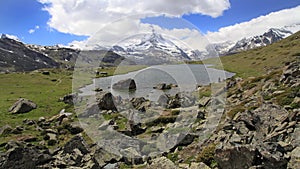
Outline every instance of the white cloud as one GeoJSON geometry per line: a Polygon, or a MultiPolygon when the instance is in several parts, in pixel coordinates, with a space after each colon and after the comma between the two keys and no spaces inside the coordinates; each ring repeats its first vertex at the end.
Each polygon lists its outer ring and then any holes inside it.
{"type": "Polygon", "coordinates": [[[300,23],[300,10],[300,6],[294,8],[281,10],[282,11],[273,12],[267,15],[258,17],[246,22],[240,23],[230,26],[221,28],[216,32],[208,32],[206,35],[210,42],[223,42],[227,40],[235,41],[239,40],[244,37],[248,37],[262,34],[271,28],[282,28],[282,27],[294,24],[300,23]]]}
{"type": "Polygon", "coordinates": [[[39,0],[41,3],[46,5],[44,9],[52,16],[48,23],[50,27],[64,33],[69,33],[79,35],[85,35],[90,36],[99,30],[107,24],[117,20],[123,17],[135,15],[138,18],[142,18],[146,16],[159,16],[163,15],[171,17],[179,17],[185,14],[191,14],[191,13],[207,15],[214,17],[222,15],[223,11],[230,8],[229,0],[175,0],[150,0],[104,0],[39,0]]]}
{"type": "Polygon", "coordinates": [[[37,24],[34,28],[29,30],[28,33],[31,34],[36,33],[34,32],[40,28],[37,24]]]}

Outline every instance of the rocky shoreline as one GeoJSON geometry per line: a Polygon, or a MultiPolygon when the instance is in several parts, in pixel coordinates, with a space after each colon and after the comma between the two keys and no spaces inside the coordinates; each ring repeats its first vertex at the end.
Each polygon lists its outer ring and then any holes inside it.
{"type": "MultiPolygon", "coordinates": [[[[92,104],[81,114],[70,113],[62,111],[56,116],[49,118],[42,117],[38,120],[24,119],[23,123],[16,127],[4,126],[0,128],[0,134],[3,139],[8,135],[17,135],[31,131],[35,131],[26,137],[8,141],[0,145],[1,150],[0,157],[0,168],[28,169],[33,168],[90,168],[94,169],[101,168],[111,169],[118,168],[160,168],[173,169],[177,168],[188,169],[216,168],[223,169],[260,169],[287,168],[291,169],[300,168],[300,138],[300,62],[287,63],[283,70],[276,70],[260,77],[243,79],[237,78],[232,78],[226,81],[226,86],[223,92],[227,92],[227,102],[224,109],[212,109],[210,105],[215,101],[212,97],[203,96],[198,100],[188,94],[179,94],[175,96],[162,95],[156,104],[144,98],[135,98],[124,102],[120,101],[117,105],[126,107],[129,102],[137,112],[146,115],[153,104],[164,110],[155,120],[142,123],[133,123],[126,113],[118,112],[121,108],[115,106],[116,100],[110,93],[102,91],[97,92],[96,103],[92,104]],[[82,125],[96,121],[98,125],[95,131],[116,131],[132,138],[149,139],[161,138],[161,146],[166,150],[152,155],[153,147],[126,140],[117,140],[126,143],[121,149],[129,152],[130,156],[115,152],[89,138],[88,133],[82,125]],[[190,128],[182,137],[178,131],[170,135],[171,128],[182,128],[184,127],[190,128]],[[204,134],[209,127],[208,121],[215,117],[217,122],[213,128],[213,132],[204,134]],[[188,116],[193,116],[193,122],[178,123],[177,118],[188,119],[188,116]],[[189,114],[185,113],[192,107],[196,110],[189,114]],[[221,113],[220,120],[212,112],[221,113]]],[[[73,104],[69,101],[77,96],[71,95],[61,99],[69,106],[73,104]]],[[[199,87],[200,94],[208,87],[199,87]]],[[[26,110],[20,113],[31,113],[26,110]]],[[[35,109],[37,106],[30,102],[35,109]]],[[[16,109],[11,110],[16,113],[16,109]]]]}

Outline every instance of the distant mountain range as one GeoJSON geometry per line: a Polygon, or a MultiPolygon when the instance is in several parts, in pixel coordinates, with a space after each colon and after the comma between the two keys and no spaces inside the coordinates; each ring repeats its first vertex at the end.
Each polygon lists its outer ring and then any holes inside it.
{"type": "Polygon", "coordinates": [[[117,65],[121,61],[126,59],[129,64],[144,64],[151,65],[156,64],[171,63],[189,60],[199,60],[211,57],[216,56],[216,52],[220,55],[227,55],[251,49],[268,45],[281,40],[300,30],[300,24],[296,24],[279,29],[272,28],[261,35],[242,39],[236,42],[229,41],[222,43],[208,45],[205,51],[193,50],[188,50],[173,41],[169,38],[158,33],[153,30],[152,33],[136,36],[134,40],[129,43],[122,43],[108,48],[106,47],[102,47],[99,43],[93,50],[82,50],[65,47],[55,46],[50,46],[28,45],[21,42],[13,36],[3,34],[0,39],[0,72],[11,71],[29,71],[44,68],[54,68],[58,67],[69,68],[73,68],[79,55],[82,56],[84,62],[97,66],[106,65],[117,65]]]}
{"type": "Polygon", "coordinates": [[[117,45],[112,47],[109,49],[128,58],[134,58],[138,60],[143,60],[146,62],[152,62],[148,59],[154,60],[158,62],[176,61],[187,60],[198,60],[211,57],[216,56],[215,51],[219,56],[226,55],[236,53],[260,47],[266,46],[273,43],[281,40],[291,35],[300,30],[300,24],[294,24],[296,25],[287,26],[280,29],[276,28],[272,28],[263,34],[252,37],[244,38],[236,42],[230,41],[222,42],[224,43],[211,44],[206,47],[206,51],[192,50],[188,50],[181,46],[162,36],[161,34],[157,33],[153,30],[151,34],[147,34],[142,37],[137,37],[132,44],[117,45]]]}
{"type": "MultiPolygon", "coordinates": [[[[219,55],[226,55],[239,52],[248,50],[260,47],[266,46],[281,40],[295,33],[289,30],[282,28],[284,29],[278,29],[272,28],[268,30],[268,31],[261,35],[255,36],[254,37],[244,38],[236,42],[229,41],[222,43],[216,44],[212,44],[214,48],[215,48],[219,55]]],[[[299,25],[299,29],[300,31],[300,27],[299,25]]]]}
{"type": "Polygon", "coordinates": [[[17,72],[30,71],[45,68],[62,68],[73,69],[79,56],[84,59],[83,62],[97,66],[108,65],[116,65],[120,60],[124,60],[125,58],[111,51],[103,50],[94,50],[82,51],[65,47],[55,46],[28,45],[21,42],[17,39],[13,37],[2,34],[0,40],[0,72],[17,72]]]}
{"type": "Polygon", "coordinates": [[[175,62],[186,60],[200,59],[201,58],[196,58],[189,55],[190,51],[185,50],[177,45],[169,39],[164,37],[153,30],[152,29],[152,34],[147,34],[138,36],[133,40],[137,43],[127,43],[113,46],[110,50],[121,55],[126,57],[134,61],[139,64],[157,64],[175,62]]]}

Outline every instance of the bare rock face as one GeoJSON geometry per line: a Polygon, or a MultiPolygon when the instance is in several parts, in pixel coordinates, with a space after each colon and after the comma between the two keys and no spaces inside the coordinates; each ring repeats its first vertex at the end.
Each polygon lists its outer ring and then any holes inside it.
{"type": "Polygon", "coordinates": [[[23,98],[20,99],[16,102],[9,108],[9,112],[13,113],[11,114],[16,114],[27,113],[31,111],[32,110],[37,108],[37,105],[33,102],[27,99],[23,98]]]}
{"type": "Polygon", "coordinates": [[[113,84],[112,88],[114,89],[121,90],[136,90],[136,84],[134,80],[134,79],[129,78],[129,79],[122,80],[114,84],[113,84]]]}

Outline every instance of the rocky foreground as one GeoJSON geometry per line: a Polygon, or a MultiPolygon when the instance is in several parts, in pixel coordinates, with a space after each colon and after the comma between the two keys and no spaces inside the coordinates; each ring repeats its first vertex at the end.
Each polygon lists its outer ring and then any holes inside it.
{"type": "MultiPolygon", "coordinates": [[[[112,100],[113,96],[107,92],[99,92],[95,104],[90,104],[87,110],[77,116],[73,113],[62,111],[56,116],[47,119],[42,117],[38,120],[24,119],[23,123],[16,127],[4,126],[0,129],[0,136],[4,139],[8,136],[16,136],[16,140],[9,140],[1,145],[0,162],[0,168],[28,169],[33,168],[104,168],[108,169],[119,168],[163,168],[168,169],[183,168],[200,169],[204,168],[237,169],[259,169],[283,169],[287,168],[292,169],[300,168],[300,62],[287,63],[285,69],[275,70],[266,75],[260,77],[244,79],[236,78],[229,79],[224,90],[227,94],[227,103],[224,110],[211,108],[213,98],[204,96],[199,100],[195,100],[191,95],[161,96],[157,104],[142,98],[135,98],[129,101],[135,109],[142,113],[147,114],[149,108],[154,103],[165,110],[153,121],[137,124],[125,119],[125,115],[118,111],[112,100]],[[78,118],[85,124],[99,121],[95,131],[116,131],[132,138],[152,139],[162,135],[160,145],[164,151],[160,153],[153,154],[153,149],[142,144],[133,142],[129,143],[124,140],[124,146],[120,148],[132,155],[130,156],[115,152],[113,148],[109,150],[105,145],[90,140],[85,131],[79,123],[78,118]],[[183,125],[175,119],[188,117],[183,113],[193,105],[196,105],[195,120],[184,126],[191,129],[183,136],[176,133],[171,138],[169,134],[171,129],[183,125]],[[215,113],[223,114],[221,118],[215,125],[215,129],[203,138],[203,133],[207,132],[209,126],[206,122],[215,117],[215,113]],[[21,138],[17,136],[27,132],[32,133],[26,137],[21,138]],[[100,114],[106,117],[101,119],[100,114]],[[183,111],[177,110],[183,107],[183,111]]],[[[30,113],[30,109],[39,108],[27,99],[20,100],[9,110],[13,113],[30,113]]],[[[73,95],[61,99],[67,104],[72,104],[73,95]]],[[[200,95],[207,87],[199,88],[200,95]]],[[[120,101],[119,105],[125,104],[120,101]]]]}

